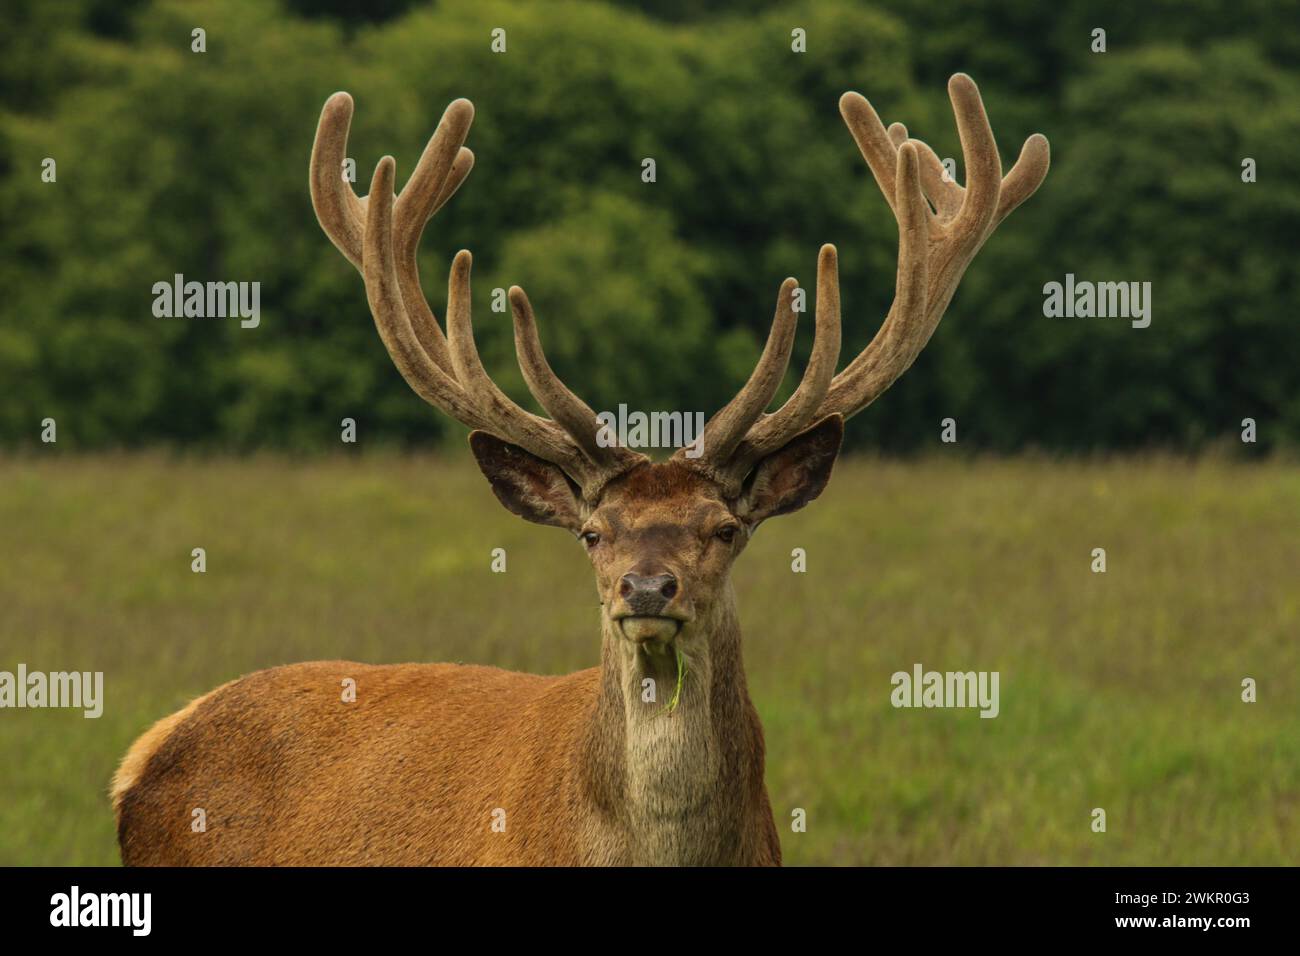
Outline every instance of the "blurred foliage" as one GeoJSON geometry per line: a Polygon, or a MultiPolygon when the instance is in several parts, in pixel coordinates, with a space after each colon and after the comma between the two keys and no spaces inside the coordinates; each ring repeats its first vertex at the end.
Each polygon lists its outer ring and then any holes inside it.
{"type": "MultiPolygon", "coordinates": [[[[357,99],[350,149],[363,192],[376,159],[391,151],[404,178],[452,97],[475,100],[475,173],[427,231],[421,255],[425,289],[440,315],[451,253],[464,246],[476,251],[475,312],[481,347],[494,376],[523,401],[507,315],[492,311],[492,289],[518,283],[530,291],[554,366],[593,406],[713,410],[735,393],[759,351],[781,279],[794,273],[811,289],[818,245],[834,241],[841,251],[846,358],[869,342],[892,297],[897,231],[835,109],[840,92],[855,88],[946,156],[960,157],[943,80],[958,69],[979,80],[1008,169],[1025,135],[1040,129],[1053,143],[1054,167],[1043,190],[994,236],[969,271],[942,327],[909,375],[850,427],[851,440],[899,451],[938,441],[940,418],[956,417],[964,446],[986,448],[1196,447],[1236,435],[1244,416],[1258,420],[1261,448],[1300,442],[1300,281],[1292,245],[1300,202],[1300,89],[1296,2],[1097,4],[978,0],[919,6],[903,0],[695,4],[452,0],[355,5],[313,0],[12,1],[0,48],[0,442],[33,443],[46,416],[73,447],[167,443],[308,449],[337,444],[340,419],[356,417],[363,441],[421,442],[455,430],[406,388],[377,341],[359,278],[316,227],[307,192],[307,161],[320,104],[340,87],[357,99]],[[1153,282],[1153,324],[1139,331],[1120,319],[1045,319],[1042,286],[1070,272],[1080,279],[1153,282]],[[155,319],[152,286],[179,273],[188,279],[261,282],[262,325],[243,330],[235,319],[155,319]],[[1109,53],[1090,52],[1092,28],[1106,28],[1109,53]],[[492,28],[507,28],[508,52],[490,52],[492,28]],[[1242,158],[1258,161],[1259,183],[1241,182],[1242,158]],[[790,52],[792,28],[807,30],[808,53],[790,52]],[[57,160],[57,183],[40,181],[43,158],[57,160]],[[207,52],[190,52],[192,28],[206,30],[207,52]],[[641,182],[642,158],[656,159],[657,182],[641,182]]],[[[798,371],[812,343],[805,327],[795,348],[798,371]]]]}

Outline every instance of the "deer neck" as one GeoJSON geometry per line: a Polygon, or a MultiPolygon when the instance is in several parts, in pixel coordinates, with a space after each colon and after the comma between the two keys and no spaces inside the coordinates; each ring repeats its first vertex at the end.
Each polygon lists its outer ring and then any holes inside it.
{"type": "Polygon", "coordinates": [[[762,733],[747,692],[734,594],[729,586],[707,619],[693,621],[677,639],[684,671],[679,687],[679,662],[673,648],[650,649],[631,644],[609,620],[604,621],[600,694],[588,728],[583,774],[587,795],[596,803],[597,815],[631,864],[680,864],[725,862],[738,850],[738,830],[744,826],[757,788],[762,789],[762,733]]]}

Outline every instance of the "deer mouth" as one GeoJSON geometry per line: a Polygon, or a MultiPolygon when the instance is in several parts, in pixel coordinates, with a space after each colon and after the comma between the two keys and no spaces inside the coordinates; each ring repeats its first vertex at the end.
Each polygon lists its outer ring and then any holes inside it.
{"type": "Polygon", "coordinates": [[[651,615],[629,615],[617,619],[618,626],[624,637],[636,644],[644,644],[649,642],[668,643],[676,637],[682,628],[682,620],[675,617],[651,615]]]}

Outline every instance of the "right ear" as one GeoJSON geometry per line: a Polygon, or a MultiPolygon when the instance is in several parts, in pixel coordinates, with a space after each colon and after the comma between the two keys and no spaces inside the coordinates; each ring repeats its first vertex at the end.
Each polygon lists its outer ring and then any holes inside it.
{"type": "Polygon", "coordinates": [[[576,534],[581,530],[581,507],[578,490],[559,467],[536,456],[522,448],[504,441],[484,431],[476,430],[469,435],[469,443],[479,467],[489,481],[496,496],[508,510],[532,522],[566,528],[576,534]]]}
{"type": "Polygon", "coordinates": [[[760,461],[747,481],[737,505],[737,514],[753,528],[766,518],[798,510],[819,496],[826,486],[843,440],[843,418],[838,414],[831,414],[793,438],[784,446],[760,461]]]}

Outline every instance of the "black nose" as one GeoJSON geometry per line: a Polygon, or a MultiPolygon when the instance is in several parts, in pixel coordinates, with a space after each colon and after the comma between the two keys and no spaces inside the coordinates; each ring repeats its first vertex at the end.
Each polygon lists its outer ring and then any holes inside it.
{"type": "Polygon", "coordinates": [[[623,576],[620,582],[620,594],[635,615],[658,615],[665,605],[676,595],[678,588],[675,577],[668,573],[652,576],[644,576],[629,572],[623,576]]]}

